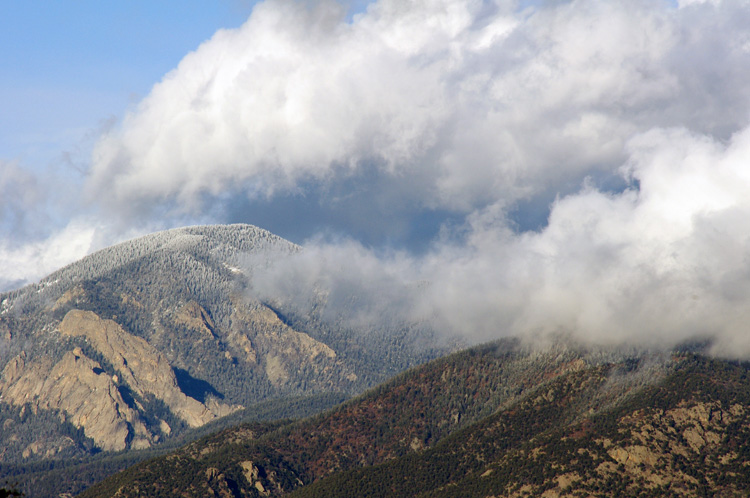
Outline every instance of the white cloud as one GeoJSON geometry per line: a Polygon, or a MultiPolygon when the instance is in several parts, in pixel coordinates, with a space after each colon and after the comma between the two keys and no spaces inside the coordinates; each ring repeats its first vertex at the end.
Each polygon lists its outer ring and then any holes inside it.
{"type": "Polygon", "coordinates": [[[54,233],[46,239],[18,244],[11,244],[6,241],[0,242],[0,260],[3,269],[0,275],[0,291],[11,289],[30,282],[38,280],[52,272],[86,255],[93,249],[99,247],[92,247],[96,230],[90,226],[79,221],[73,221],[61,230],[54,233]]]}
{"type": "Polygon", "coordinates": [[[736,36],[743,31],[739,20],[749,14],[743,7],[671,9],[658,2],[564,2],[534,9],[516,10],[513,3],[460,0],[408,1],[380,0],[347,23],[344,9],[334,2],[318,2],[308,7],[292,1],[269,1],[258,5],[247,23],[238,29],[221,31],[184,59],[123,122],[120,128],[104,136],[97,146],[88,186],[95,196],[104,189],[120,211],[135,202],[164,203],[169,199],[188,210],[197,210],[206,198],[230,191],[260,198],[297,189],[312,178],[325,182],[365,162],[379,164],[382,172],[423,184],[416,202],[423,206],[471,211],[503,199],[508,203],[596,171],[610,171],[623,160],[623,144],[633,135],[655,127],[681,126],[727,139],[748,117],[750,54],[737,46],[736,36]]]}
{"type": "Polygon", "coordinates": [[[48,168],[36,171],[19,162],[0,161],[0,293],[36,281],[63,266],[79,259],[93,251],[123,240],[165,227],[162,220],[143,221],[133,226],[110,221],[96,214],[94,209],[81,203],[80,186],[75,175],[71,175],[67,168],[48,168]]]}
{"type": "Polygon", "coordinates": [[[298,306],[313,301],[308,289],[315,283],[333,296],[347,296],[350,300],[332,299],[327,314],[375,324],[383,315],[408,322],[423,321],[442,331],[478,340],[514,335],[538,339],[560,334],[599,344],[636,344],[666,348],[687,340],[712,338],[716,353],[732,356],[750,355],[750,233],[750,128],[746,128],[727,144],[680,129],[659,129],[637,136],[627,144],[628,160],[622,171],[636,186],[617,194],[605,193],[587,184],[580,192],[559,199],[552,208],[548,226],[539,232],[515,233],[505,225],[502,210],[492,208],[471,215],[465,244],[437,244],[427,257],[416,258],[401,254],[378,256],[356,244],[311,244],[311,248],[265,271],[256,281],[263,296],[286,299],[298,306]]]}
{"type": "Polygon", "coordinates": [[[27,207],[43,202],[43,196],[38,185],[37,178],[19,166],[16,162],[4,161],[0,160],[0,197],[2,201],[0,205],[0,224],[7,230],[17,230],[23,225],[27,207]]]}
{"type": "Polygon", "coordinates": [[[677,3],[681,9],[689,6],[698,5],[710,4],[716,6],[720,5],[723,0],[678,0],[677,3]]]}

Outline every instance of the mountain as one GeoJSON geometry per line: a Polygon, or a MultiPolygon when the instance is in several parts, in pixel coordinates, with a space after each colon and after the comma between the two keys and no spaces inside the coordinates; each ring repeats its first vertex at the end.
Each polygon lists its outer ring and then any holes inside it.
{"type": "Polygon", "coordinates": [[[654,496],[745,496],[750,486],[750,368],[749,364],[711,359],[692,352],[644,353],[586,350],[556,346],[542,351],[527,349],[509,340],[450,355],[414,369],[327,413],[264,431],[247,424],[223,431],[186,446],[169,455],[141,463],[85,491],[81,498],[145,496],[183,497],[202,496],[241,497],[283,496],[298,497],[395,497],[654,496]]]}
{"type": "Polygon", "coordinates": [[[353,330],[321,320],[313,310],[284,309],[259,300],[252,292],[253,270],[304,249],[259,228],[247,225],[186,227],[153,234],[99,251],[46,277],[38,283],[0,295],[0,477],[36,462],[82,458],[101,452],[146,449],[231,415],[238,420],[266,401],[289,399],[292,407],[301,396],[319,396],[300,413],[309,413],[309,406],[324,407],[359,392],[411,366],[442,354],[447,348],[429,340],[429,332],[410,325],[369,331],[353,330]]]}

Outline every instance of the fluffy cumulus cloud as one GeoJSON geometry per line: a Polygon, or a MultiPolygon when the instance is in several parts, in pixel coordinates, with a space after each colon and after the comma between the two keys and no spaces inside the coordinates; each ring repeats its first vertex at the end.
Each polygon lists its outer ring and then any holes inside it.
{"type": "Polygon", "coordinates": [[[310,243],[308,251],[258,277],[258,291],[305,301],[315,298],[299,282],[317,283],[329,293],[329,307],[337,313],[344,309],[359,323],[382,315],[429,322],[438,328],[482,338],[511,334],[565,334],[612,344],[635,340],[661,346],[701,336],[719,337],[718,349],[750,351],[743,327],[748,301],[748,253],[749,166],[750,68],[749,7],[747,2],[602,2],[585,0],[544,4],[472,0],[378,1],[347,22],[343,8],[332,2],[305,4],[279,1],[260,4],[242,28],[220,32],[183,60],[115,131],[102,138],[96,150],[89,185],[91,192],[108,191],[116,207],[137,203],[175,206],[188,212],[229,194],[267,201],[323,184],[320,202],[334,203],[343,177],[354,194],[370,181],[364,213],[354,224],[371,225],[398,183],[397,196],[408,199],[408,210],[444,210],[453,214],[424,255],[367,250],[359,243],[310,243]],[[507,216],[520,203],[555,199],[546,224],[536,231],[521,231],[507,216]],[[620,177],[617,189],[599,188],[620,177]]]}
{"type": "Polygon", "coordinates": [[[750,216],[750,129],[741,130],[727,144],[682,129],[656,129],[632,138],[626,146],[627,161],[620,170],[632,186],[619,194],[605,193],[587,184],[575,194],[560,198],[552,206],[548,224],[542,231],[519,234],[509,228],[503,213],[492,208],[471,214],[467,222],[466,237],[461,243],[436,244],[427,256],[416,258],[404,253],[377,254],[356,243],[313,243],[308,249],[258,273],[255,288],[264,296],[307,308],[317,303],[321,292],[329,297],[326,313],[339,321],[343,315],[354,325],[371,326],[386,317],[404,323],[428,323],[438,330],[480,341],[514,334],[542,340],[562,336],[599,344],[669,347],[685,341],[710,340],[716,353],[732,356],[750,355],[750,226],[746,221],[750,216]]]}
{"type": "Polygon", "coordinates": [[[415,204],[427,208],[445,208],[465,213],[502,200],[507,204],[565,184],[578,183],[587,174],[609,172],[624,160],[623,144],[635,134],[657,126],[680,126],[726,139],[748,118],[750,41],[745,30],[750,13],[740,2],[692,5],[677,10],[662,2],[561,2],[534,8],[507,1],[459,0],[402,1],[380,0],[347,22],[344,9],[336,2],[269,1],[258,5],[242,28],[219,32],[182,61],[121,124],[98,143],[90,176],[90,194],[106,193],[118,209],[172,200],[181,209],[203,210],[207,199],[235,191],[256,199],[297,191],[312,181],[330,182],[368,167],[412,185],[415,204]]]}
{"type": "Polygon", "coordinates": [[[326,293],[331,317],[345,312],[359,326],[383,317],[422,323],[479,340],[514,334],[541,338],[559,334],[597,343],[667,346],[696,338],[710,338],[722,354],[750,355],[750,337],[745,328],[750,308],[750,85],[750,1],[597,1],[534,2],[503,0],[377,0],[352,17],[339,2],[270,0],[258,4],[243,27],[217,32],[154,86],[150,94],[97,142],[84,184],[88,200],[121,225],[198,217],[203,221],[283,220],[299,228],[297,241],[321,230],[329,236],[308,240],[307,250],[256,275],[256,291],[269,298],[288,299],[305,306],[326,293]],[[418,253],[399,241],[408,230],[424,240],[418,253]],[[543,213],[539,223],[524,222],[530,212],[543,213]]]}
{"type": "Polygon", "coordinates": [[[723,352],[750,352],[750,339],[747,332],[750,279],[750,231],[743,221],[750,213],[750,171],[748,167],[750,130],[737,134],[728,145],[680,130],[655,130],[634,138],[628,145],[629,159],[623,171],[638,186],[613,196],[585,186],[581,192],[558,200],[551,210],[548,226],[538,233],[503,234],[480,219],[470,237],[471,257],[459,250],[457,258],[437,257],[450,263],[431,269],[437,283],[452,283],[450,295],[436,286],[426,302],[440,314],[440,321],[460,330],[468,324],[490,336],[497,329],[507,333],[568,334],[582,339],[608,343],[635,342],[662,346],[697,338],[715,338],[715,347],[723,352]]]}

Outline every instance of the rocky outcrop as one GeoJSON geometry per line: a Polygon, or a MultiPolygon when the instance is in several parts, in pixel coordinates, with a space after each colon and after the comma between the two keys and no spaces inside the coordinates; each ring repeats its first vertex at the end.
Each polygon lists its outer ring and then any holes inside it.
{"type": "Polygon", "coordinates": [[[260,469],[251,462],[253,461],[244,461],[240,464],[245,478],[251,486],[255,488],[261,496],[268,496],[271,494],[264,487],[260,478],[260,469]]]}
{"type": "Polygon", "coordinates": [[[233,308],[232,321],[232,329],[229,336],[229,342],[237,350],[242,351],[241,356],[245,361],[261,365],[265,374],[274,386],[279,387],[299,381],[302,372],[312,373],[304,376],[306,384],[320,388],[329,388],[343,379],[350,382],[356,381],[357,375],[341,362],[332,348],[304,333],[293,329],[283,322],[273,310],[261,304],[249,307],[238,300],[233,308]]]}
{"type": "Polygon", "coordinates": [[[215,335],[214,331],[216,326],[210,315],[200,304],[195,301],[190,301],[181,308],[177,314],[174,320],[176,324],[180,324],[185,326],[209,337],[213,338],[215,335]]]}
{"type": "MultiPolygon", "coordinates": [[[[8,363],[3,371],[0,386],[4,401],[18,406],[28,403],[36,409],[45,409],[59,411],[65,414],[65,418],[77,427],[82,427],[86,435],[94,440],[99,447],[105,450],[118,451],[128,447],[141,448],[150,446],[153,438],[140,419],[139,414],[124,401],[113,379],[106,374],[99,363],[85,356],[79,347],[67,353],[50,369],[49,361],[45,359],[30,363],[23,352],[8,363]]],[[[33,453],[35,448],[29,447],[29,454],[33,453]]]]}
{"type": "MultiPolygon", "coordinates": [[[[587,477],[575,472],[558,477],[558,486],[547,490],[541,496],[548,498],[563,496],[575,496],[569,488],[577,483],[604,485],[609,482],[630,480],[634,483],[653,492],[668,489],[676,496],[692,496],[691,491],[699,486],[700,482],[694,468],[691,473],[687,462],[700,462],[704,469],[722,474],[726,473],[722,466],[729,468],[738,455],[727,443],[727,427],[743,425],[745,408],[739,404],[724,406],[719,402],[683,402],[668,410],[653,408],[638,410],[618,420],[618,432],[616,440],[605,438],[596,439],[597,448],[604,451],[579,451],[579,455],[585,453],[595,461],[601,461],[587,477]]],[[[517,493],[509,496],[522,496],[517,493]]]]}
{"type": "Polygon", "coordinates": [[[59,310],[76,303],[80,300],[85,298],[86,294],[84,290],[81,286],[75,286],[69,290],[64,293],[61,297],[57,299],[52,307],[53,310],[59,310]]]}
{"type": "Polygon", "coordinates": [[[64,437],[51,441],[47,441],[43,439],[37,440],[28,445],[22,452],[22,457],[25,459],[35,456],[42,456],[45,458],[52,458],[69,448],[75,446],[75,442],[69,437],[64,437]]]}
{"type": "MultiPolygon", "coordinates": [[[[138,402],[125,401],[121,389],[125,384],[133,394],[142,399],[151,396],[163,401],[172,412],[192,427],[198,427],[216,418],[230,413],[237,408],[210,398],[205,404],[187,396],[180,390],[174,372],[165,357],[143,339],[128,333],[114,321],[102,319],[91,311],[70,310],[60,324],[58,329],[63,336],[84,337],[87,341],[115,371],[113,375],[107,374],[100,363],[90,358],[78,347],[68,352],[56,363],[46,356],[30,360],[24,351],[6,364],[0,379],[0,392],[4,402],[18,406],[28,404],[35,409],[52,410],[60,413],[62,417],[78,427],[102,449],[116,451],[128,448],[146,448],[158,439],[158,433],[169,434],[172,430],[165,421],[159,421],[159,427],[149,431],[140,414],[142,408],[138,402]]],[[[31,444],[23,451],[30,456],[40,453],[42,446],[31,444]]],[[[71,293],[62,305],[75,299],[76,293],[71,293]]]]}
{"type": "Polygon", "coordinates": [[[59,328],[62,335],[86,337],[90,343],[113,367],[122,380],[139,396],[150,394],[161,400],[179,417],[192,427],[198,427],[233,409],[228,406],[213,402],[214,411],[198,401],[185,395],[179,388],[173,371],[165,356],[141,338],[128,333],[116,322],[102,319],[91,311],[71,310],[66,315],[59,328]]]}

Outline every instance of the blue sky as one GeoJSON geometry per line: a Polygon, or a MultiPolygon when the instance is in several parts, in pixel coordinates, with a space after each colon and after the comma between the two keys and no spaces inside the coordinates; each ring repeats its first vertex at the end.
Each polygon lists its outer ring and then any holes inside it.
{"type": "Polygon", "coordinates": [[[141,0],[104,2],[92,0],[50,1],[11,1],[0,3],[0,144],[0,158],[20,160],[30,168],[59,160],[61,152],[79,147],[107,120],[121,117],[125,111],[147,95],[152,86],[179,63],[186,53],[195,49],[221,28],[237,28],[247,19],[255,2],[244,0],[231,0],[211,2],[192,0],[145,1],[141,0]]]}

